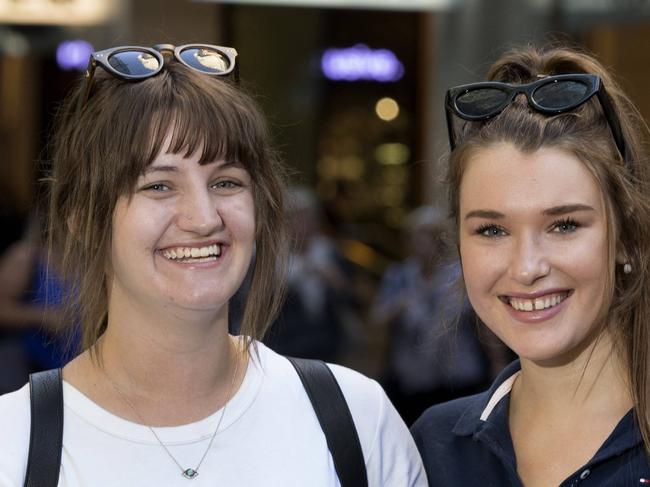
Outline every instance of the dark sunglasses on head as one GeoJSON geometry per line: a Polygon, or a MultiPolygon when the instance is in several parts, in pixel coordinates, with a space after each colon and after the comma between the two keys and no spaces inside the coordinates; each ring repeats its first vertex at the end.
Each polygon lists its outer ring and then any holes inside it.
{"type": "Polygon", "coordinates": [[[192,69],[211,76],[224,76],[233,74],[236,83],[238,80],[237,52],[234,48],[211,45],[197,44],[190,44],[179,46],[175,46],[168,44],[159,44],[152,47],[130,46],[121,46],[95,52],[91,54],[86,74],[86,84],[79,105],[79,111],[85,105],[90,94],[95,69],[99,66],[117,78],[132,81],[139,81],[157,75],[162,71],[165,61],[165,55],[172,57],[177,61],[192,69]]]}
{"type": "Polygon", "coordinates": [[[560,114],[575,109],[590,99],[593,95],[597,96],[619,152],[627,164],[630,160],[626,145],[623,137],[619,120],[614,110],[610,99],[599,77],[592,74],[565,74],[561,75],[548,76],[527,84],[512,84],[500,82],[482,82],[458,86],[447,90],[445,104],[450,144],[452,151],[458,142],[453,123],[452,114],[469,121],[485,121],[497,115],[513,102],[518,94],[525,94],[530,107],[539,112],[550,115],[560,114]]]}

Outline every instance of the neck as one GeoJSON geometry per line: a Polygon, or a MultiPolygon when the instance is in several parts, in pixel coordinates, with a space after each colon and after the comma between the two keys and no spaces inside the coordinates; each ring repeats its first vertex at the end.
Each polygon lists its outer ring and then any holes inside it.
{"type": "Polygon", "coordinates": [[[107,328],[98,345],[105,371],[119,384],[128,384],[127,379],[141,394],[154,396],[158,393],[188,397],[211,393],[218,387],[228,383],[231,374],[234,351],[228,331],[227,306],[222,307],[218,313],[210,313],[163,309],[159,311],[150,309],[146,310],[121,305],[109,307],[109,319],[107,328]]]}
{"type": "Polygon", "coordinates": [[[577,414],[613,412],[623,414],[633,406],[623,362],[613,346],[609,333],[604,332],[576,358],[565,363],[550,365],[524,359],[521,360],[522,370],[513,387],[511,398],[511,408],[514,412],[524,409],[540,414],[553,415],[557,414],[566,415],[570,410],[577,414]]]}
{"type": "Polygon", "coordinates": [[[197,421],[206,417],[223,406],[237,390],[246,373],[248,353],[243,341],[228,335],[227,305],[208,311],[192,310],[150,305],[111,294],[107,329],[95,346],[101,362],[92,361],[88,350],[67,365],[64,370],[64,379],[105,409],[129,420],[155,426],[172,426],[197,421]]]}

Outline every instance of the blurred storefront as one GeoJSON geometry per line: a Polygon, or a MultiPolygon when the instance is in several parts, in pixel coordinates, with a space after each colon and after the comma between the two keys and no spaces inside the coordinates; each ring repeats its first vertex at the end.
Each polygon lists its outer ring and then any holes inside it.
{"type": "Polygon", "coordinates": [[[237,46],[244,82],[258,97],[272,121],[278,148],[295,172],[295,180],[313,186],[326,205],[330,221],[344,236],[361,242],[392,259],[402,252],[388,229],[398,229],[406,211],[424,202],[443,204],[439,162],[446,149],[443,101],[445,87],[482,78],[485,67],[507,46],[524,42],[545,42],[552,37],[568,39],[594,51],[616,69],[645,115],[650,113],[650,94],[644,89],[650,79],[646,50],[650,45],[650,9],[648,2],[603,0],[595,1],[573,0],[353,0],[250,0],[221,2],[170,0],[0,0],[0,134],[12,144],[2,144],[2,179],[12,180],[11,191],[17,208],[24,208],[33,200],[34,162],[41,154],[49,121],[58,101],[82,71],[90,49],[122,44],[197,41],[237,46]],[[65,42],[82,38],[87,44],[65,42]]]}
{"type": "Polygon", "coordinates": [[[405,214],[424,203],[444,206],[441,163],[448,146],[443,105],[445,88],[482,79],[487,66],[509,45],[563,40],[586,47],[614,69],[648,121],[650,118],[650,2],[635,0],[235,0],[227,1],[151,0],[0,0],[0,216],[2,227],[0,251],[20,237],[27,215],[38,199],[38,180],[47,161],[46,136],[56,107],[73,82],[82,75],[90,52],[115,45],[200,42],[237,47],[243,83],[257,98],[270,120],[277,148],[291,169],[293,182],[312,187],[325,207],[325,232],[336,241],[342,254],[371,280],[366,295],[368,301],[387,263],[401,258],[406,252],[400,235],[405,214]]]}

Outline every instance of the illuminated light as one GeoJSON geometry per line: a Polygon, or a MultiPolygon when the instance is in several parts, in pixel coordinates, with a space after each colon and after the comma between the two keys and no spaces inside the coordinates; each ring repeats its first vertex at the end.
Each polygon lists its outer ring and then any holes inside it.
{"type": "Polygon", "coordinates": [[[385,143],[378,146],[375,150],[375,159],[381,164],[387,166],[396,166],[404,164],[409,160],[410,155],[410,151],[408,146],[402,143],[385,143]]]}
{"type": "Polygon", "coordinates": [[[321,59],[321,68],[325,76],[329,79],[337,81],[357,81],[361,80],[383,82],[395,82],[402,78],[404,71],[403,65],[392,51],[385,49],[378,49],[374,50],[363,44],[358,44],[352,47],[340,49],[331,48],[325,51],[321,59]]]}
{"type": "Polygon", "coordinates": [[[89,42],[82,40],[71,40],[60,43],[57,48],[56,55],[57,65],[64,70],[78,70],[82,71],[87,68],[90,56],[94,50],[93,46],[89,42]]]}
{"type": "Polygon", "coordinates": [[[341,240],[338,242],[342,252],[346,258],[360,266],[380,275],[381,275],[383,271],[391,262],[371,247],[364,243],[356,240],[341,240]]]}
{"type": "Polygon", "coordinates": [[[389,97],[386,97],[379,99],[375,106],[375,111],[378,117],[382,120],[387,121],[391,121],[398,117],[400,111],[398,103],[393,99],[389,97]]]}

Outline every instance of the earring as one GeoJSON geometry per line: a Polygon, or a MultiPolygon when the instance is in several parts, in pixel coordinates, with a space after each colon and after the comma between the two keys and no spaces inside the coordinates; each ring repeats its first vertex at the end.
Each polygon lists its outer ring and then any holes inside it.
{"type": "Polygon", "coordinates": [[[623,273],[625,274],[629,274],[633,271],[632,266],[630,263],[625,263],[623,266],[623,273]]]}

